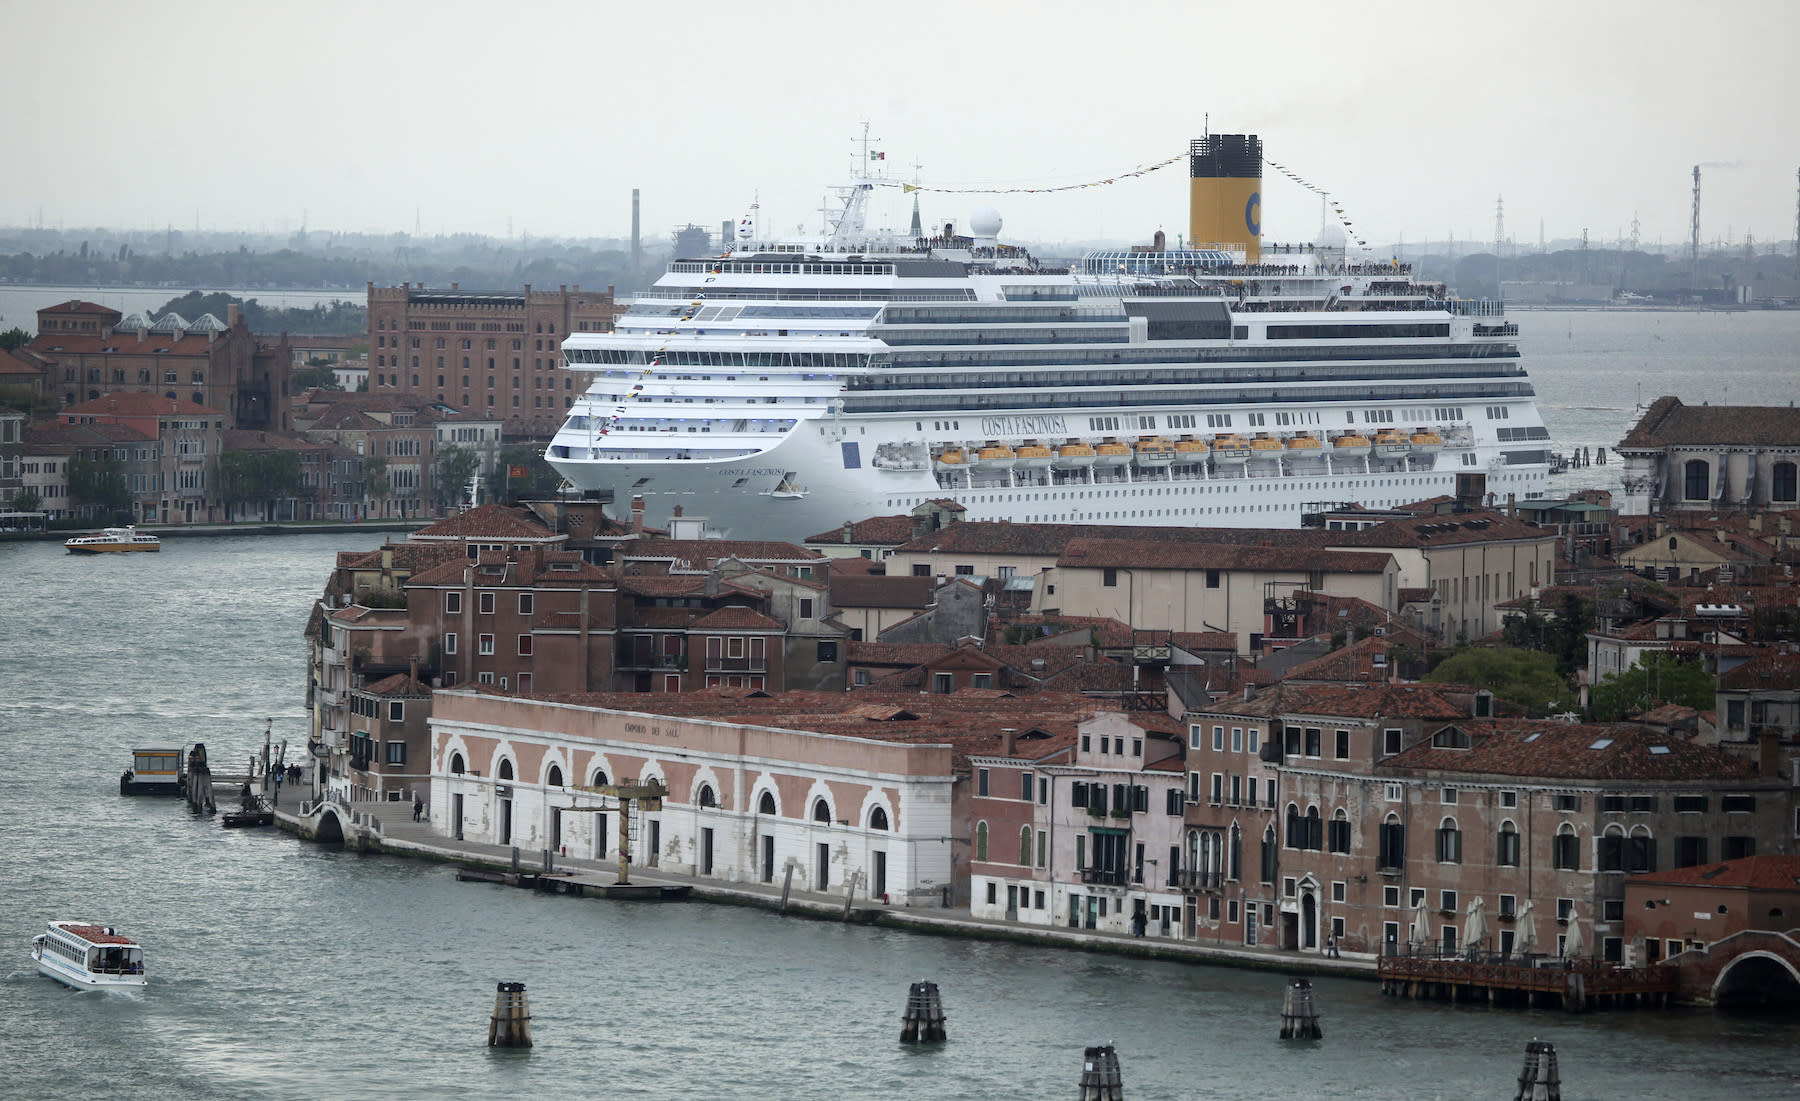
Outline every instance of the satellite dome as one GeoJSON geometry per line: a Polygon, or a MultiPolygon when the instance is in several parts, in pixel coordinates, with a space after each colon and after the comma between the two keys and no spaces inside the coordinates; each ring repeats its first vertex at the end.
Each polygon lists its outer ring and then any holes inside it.
{"type": "Polygon", "coordinates": [[[975,209],[971,214],[969,228],[973,236],[989,238],[997,237],[1003,225],[1003,220],[998,210],[991,206],[983,206],[975,209]]]}
{"type": "Polygon", "coordinates": [[[1347,236],[1343,227],[1335,222],[1327,222],[1321,229],[1318,243],[1321,248],[1340,250],[1347,247],[1347,236]]]}

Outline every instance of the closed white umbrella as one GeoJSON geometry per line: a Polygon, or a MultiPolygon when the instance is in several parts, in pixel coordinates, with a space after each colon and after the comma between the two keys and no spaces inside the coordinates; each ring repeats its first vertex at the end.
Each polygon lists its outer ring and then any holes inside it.
{"type": "Polygon", "coordinates": [[[1522,954],[1530,953],[1536,948],[1538,941],[1534,902],[1527,900],[1517,914],[1516,925],[1515,948],[1522,954]]]}
{"type": "Polygon", "coordinates": [[[1416,907],[1413,937],[1414,943],[1422,947],[1426,946],[1430,941],[1429,911],[1426,899],[1422,897],[1416,907]]]}
{"type": "Polygon", "coordinates": [[[1481,942],[1488,937],[1488,929],[1484,898],[1476,896],[1468,903],[1464,934],[1464,938],[1467,949],[1472,953],[1478,949],[1481,942]]]}
{"type": "Polygon", "coordinates": [[[1568,932],[1566,936],[1563,955],[1568,959],[1575,959],[1584,955],[1586,947],[1577,910],[1571,907],[1568,918],[1568,932]]]}

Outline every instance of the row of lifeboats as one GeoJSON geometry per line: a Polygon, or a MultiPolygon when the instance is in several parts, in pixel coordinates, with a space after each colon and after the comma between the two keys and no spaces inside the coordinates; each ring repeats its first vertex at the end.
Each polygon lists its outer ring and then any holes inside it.
{"type": "Polygon", "coordinates": [[[938,472],[1048,468],[1061,469],[1135,466],[1154,469],[1202,463],[1210,457],[1215,463],[1235,465],[1257,460],[1314,459],[1329,455],[1345,458],[1401,459],[1414,454],[1432,454],[1442,449],[1444,441],[1438,433],[1422,428],[1409,433],[1385,428],[1371,437],[1352,432],[1329,438],[1303,433],[1281,439],[1264,433],[1249,439],[1234,432],[1216,435],[1207,440],[1186,436],[1175,439],[1145,435],[1132,444],[1113,440],[1093,444],[1074,439],[1055,447],[1032,441],[1016,446],[991,442],[979,447],[947,446],[934,453],[934,465],[938,472]]]}

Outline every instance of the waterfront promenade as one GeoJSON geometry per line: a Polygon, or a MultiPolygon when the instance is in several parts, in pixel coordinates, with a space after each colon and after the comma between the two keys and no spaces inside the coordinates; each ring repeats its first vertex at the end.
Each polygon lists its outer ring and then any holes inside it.
{"type": "MultiPolygon", "coordinates": [[[[858,895],[847,914],[842,892],[818,892],[793,886],[784,909],[781,883],[726,882],[715,878],[670,874],[644,864],[631,867],[631,885],[686,887],[692,900],[781,911],[812,920],[849,921],[936,935],[1007,941],[1171,961],[1220,964],[1262,970],[1376,980],[1378,963],[1375,954],[1345,952],[1341,958],[1263,947],[1181,940],[1150,934],[1144,936],[975,918],[967,906],[893,906],[858,895]]],[[[371,852],[510,870],[513,848],[445,837],[433,831],[429,822],[412,822],[410,804],[394,802],[358,802],[338,806],[362,824],[345,844],[371,852]]],[[[617,883],[617,863],[557,855],[553,861],[556,871],[574,873],[583,881],[608,886],[617,883]]],[[[315,820],[298,814],[300,804],[285,795],[277,813],[277,826],[292,833],[310,829],[315,820]]],[[[520,873],[542,872],[541,850],[519,850],[520,873]]]]}

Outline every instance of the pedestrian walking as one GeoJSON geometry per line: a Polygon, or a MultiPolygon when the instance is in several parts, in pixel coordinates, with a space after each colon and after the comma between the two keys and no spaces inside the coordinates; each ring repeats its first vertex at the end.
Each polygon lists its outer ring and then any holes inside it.
{"type": "Polygon", "coordinates": [[[413,820],[416,822],[420,821],[423,809],[422,799],[416,796],[413,806],[413,820]]]}
{"type": "Polygon", "coordinates": [[[1327,954],[1329,958],[1341,958],[1339,953],[1338,940],[1335,934],[1330,934],[1327,940],[1327,954]]]}

